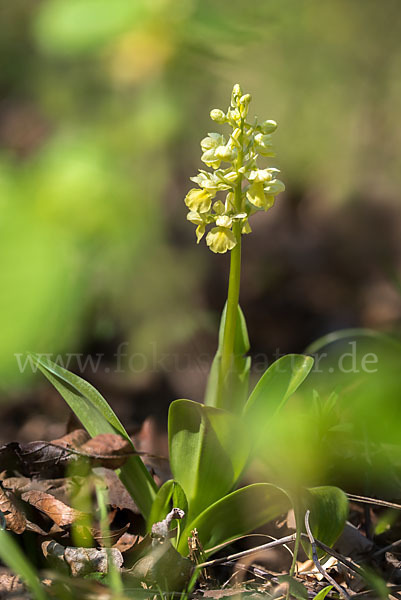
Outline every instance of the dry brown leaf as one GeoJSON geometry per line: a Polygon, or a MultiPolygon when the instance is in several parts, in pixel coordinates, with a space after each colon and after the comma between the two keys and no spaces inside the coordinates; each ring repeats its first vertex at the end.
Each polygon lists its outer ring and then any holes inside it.
{"type": "Polygon", "coordinates": [[[142,541],[143,537],[137,534],[133,534],[128,532],[125,532],[112,547],[119,549],[123,553],[129,550],[136,544],[142,541]]]}
{"type": "Polygon", "coordinates": [[[130,441],[117,434],[105,433],[107,434],[100,434],[91,439],[80,447],[80,451],[85,453],[86,455],[95,460],[105,468],[116,469],[122,466],[129,456],[134,452],[130,441]]]}
{"type": "Polygon", "coordinates": [[[3,480],[2,483],[3,488],[5,488],[14,492],[20,492],[27,491],[32,488],[32,481],[30,478],[21,476],[22,477],[8,477],[3,480]]]}
{"type": "Polygon", "coordinates": [[[15,496],[10,492],[4,490],[0,486],[0,510],[3,514],[6,522],[7,528],[17,534],[22,534],[26,527],[26,518],[22,511],[18,508],[15,496]]]}
{"type": "Polygon", "coordinates": [[[91,532],[94,539],[99,545],[106,547],[115,546],[116,542],[121,538],[121,536],[125,534],[129,527],[129,523],[123,527],[119,529],[115,530],[110,530],[107,536],[103,535],[102,530],[93,528],[91,532]]]}
{"type": "Polygon", "coordinates": [[[127,509],[139,516],[140,512],[127,490],[117,475],[114,470],[100,467],[94,469],[94,473],[102,478],[106,483],[108,490],[108,498],[111,506],[122,510],[127,509]]]}
{"type": "Polygon", "coordinates": [[[22,494],[21,498],[54,521],[54,523],[60,527],[65,527],[70,525],[75,521],[83,517],[84,514],[68,506],[50,494],[41,491],[31,490],[22,494]]]}
{"type": "Polygon", "coordinates": [[[13,592],[11,593],[19,592],[23,591],[25,588],[23,583],[21,579],[17,576],[10,573],[0,573],[0,593],[2,596],[4,592],[8,593],[13,592]]]}
{"type": "Polygon", "coordinates": [[[67,448],[70,447],[77,449],[87,442],[90,438],[90,437],[86,430],[82,429],[76,429],[60,438],[52,440],[51,443],[59,446],[63,446],[67,448]]]}

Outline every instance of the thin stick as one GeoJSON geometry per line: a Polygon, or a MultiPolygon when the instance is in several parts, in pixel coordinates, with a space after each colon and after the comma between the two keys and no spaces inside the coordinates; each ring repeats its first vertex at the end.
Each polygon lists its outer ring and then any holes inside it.
{"type": "Polygon", "coordinates": [[[258,553],[261,551],[269,549],[275,547],[284,545],[290,542],[295,541],[296,537],[296,533],[282,538],[251,549],[240,552],[224,557],[207,561],[203,563],[198,564],[196,568],[202,568],[216,565],[254,554],[258,553]]]}
{"type": "Polygon", "coordinates": [[[371,558],[375,559],[385,552],[389,551],[398,547],[401,545],[401,539],[398,540],[384,547],[379,549],[372,554],[371,558]]]}
{"type": "MultiPolygon", "coordinates": [[[[114,460],[119,458],[123,458],[133,456],[142,456],[155,459],[166,461],[170,460],[164,456],[155,455],[147,452],[132,450],[125,452],[121,454],[106,454],[90,453],[75,449],[69,446],[65,446],[51,442],[44,442],[43,447],[32,451],[32,455],[46,447],[53,447],[64,451],[68,455],[75,455],[80,456],[85,458],[101,460],[114,460]]],[[[51,460],[53,459],[46,459],[46,462],[51,460]]]]}
{"type": "Polygon", "coordinates": [[[401,505],[383,500],[366,497],[347,493],[348,499],[353,501],[367,504],[371,504],[379,506],[401,510],[401,505]]]}
{"type": "Polygon", "coordinates": [[[315,540],[313,536],[310,528],[309,521],[310,512],[311,511],[307,510],[305,516],[305,526],[309,541],[312,547],[312,555],[313,561],[317,569],[326,580],[347,600],[350,598],[350,597],[344,589],[329,575],[320,563],[317,555],[316,544],[315,540]]]}
{"type": "MultiPolygon", "coordinates": [[[[357,574],[363,577],[363,570],[355,563],[351,560],[344,557],[317,539],[315,539],[316,545],[320,547],[324,551],[335,558],[340,562],[348,569],[352,572],[357,574]]],[[[305,534],[301,534],[305,537],[309,537],[305,534]]]]}

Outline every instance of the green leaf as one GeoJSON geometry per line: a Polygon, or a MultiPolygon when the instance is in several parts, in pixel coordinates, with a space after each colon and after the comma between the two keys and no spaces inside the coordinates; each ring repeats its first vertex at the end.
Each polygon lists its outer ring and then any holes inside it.
{"type": "MultiPolygon", "coordinates": [[[[81,378],[40,355],[31,354],[32,358],[42,372],[58,391],[92,437],[104,433],[112,433],[119,434],[129,440],[134,450],[134,446],[123,426],[106,401],[94,387],[81,378]]],[[[120,469],[119,476],[146,519],[149,515],[156,493],[156,485],[139,456],[131,456],[120,469]]]]}
{"type": "MultiPolygon", "coordinates": [[[[249,375],[251,363],[251,358],[246,355],[250,348],[249,340],[245,318],[239,305],[238,308],[234,347],[234,353],[233,368],[230,374],[229,381],[225,381],[225,393],[227,400],[222,403],[233,412],[239,412],[244,405],[248,396],[249,386],[249,375]]],[[[222,314],[219,331],[219,335],[218,348],[212,364],[207,384],[205,396],[205,405],[212,406],[216,406],[218,399],[220,382],[219,381],[221,360],[222,354],[227,306],[225,306],[222,314]]]]}
{"type": "Polygon", "coordinates": [[[259,380],[249,398],[244,409],[244,415],[247,423],[254,438],[254,443],[256,447],[259,440],[264,437],[272,419],[284,405],[288,399],[297,389],[309,374],[314,362],[312,357],[302,355],[290,354],[275,361],[266,371],[259,380]]]}
{"type": "Polygon", "coordinates": [[[154,500],[148,522],[148,531],[150,531],[153,524],[157,522],[162,521],[173,507],[182,509],[185,513],[185,518],[179,521],[179,529],[185,527],[186,516],[188,511],[188,503],[184,492],[180,484],[174,480],[168,480],[160,487],[154,500]]]}
{"type": "Polygon", "coordinates": [[[290,498],[285,491],[275,485],[264,483],[259,483],[247,486],[225,496],[210,506],[188,524],[187,528],[183,532],[180,538],[178,549],[181,553],[186,554],[188,550],[187,545],[187,538],[195,527],[198,531],[200,540],[206,551],[219,544],[224,543],[249,532],[276,518],[291,508],[290,498]]]}
{"type": "Polygon", "coordinates": [[[31,591],[35,600],[46,600],[48,596],[41,584],[32,565],[21,550],[10,533],[0,528],[0,557],[4,563],[6,565],[16,574],[20,577],[31,591]]]}
{"type": "Polygon", "coordinates": [[[324,600],[333,587],[333,586],[329,585],[331,586],[327,586],[318,592],[318,593],[314,598],[314,600],[324,600]]]}
{"type": "Polygon", "coordinates": [[[283,575],[278,577],[278,582],[288,584],[289,588],[290,595],[298,599],[303,600],[308,600],[308,592],[305,586],[300,582],[295,579],[289,575],[283,575]]]}
{"type": "MultiPolygon", "coordinates": [[[[332,486],[321,486],[308,489],[303,500],[304,507],[304,511],[310,510],[310,524],[312,533],[314,537],[328,546],[332,546],[341,534],[345,525],[348,515],[349,507],[349,503],[345,493],[340,488],[332,486]]],[[[309,543],[305,542],[304,547],[308,548],[311,557],[311,551],[309,543]]],[[[324,556],[324,552],[318,550],[318,555],[324,556]]]]}
{"type": "Polygon", "coordinates": [[[191,518],[231,490],[242,473],[249,456],[249,443],[248,436],[244,435],[242,422],[237,416],[223,410],[204,405],[188,400],[176,400],[170,405],[169,416],[169,444],[171,469],[175,479],[180,483],[187,497],[191,518]]]}

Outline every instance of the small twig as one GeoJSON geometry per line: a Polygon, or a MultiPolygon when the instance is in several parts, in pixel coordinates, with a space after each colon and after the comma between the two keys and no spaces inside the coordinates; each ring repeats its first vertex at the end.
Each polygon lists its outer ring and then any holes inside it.
{"type": "Polygon", "coordinates": [[[387,501],[383,500],[366,497],[347,493],[348,499],[352,501],[357,502],[368,504],[371,504],[379,506],[401,510],[401,505],[387,501]]]}
{"type": "MultiPolygon", "coordinates": [[[[319,540],[315,538],[315,544],[323,550],[323,551],[337,559],[340,562],[348,569],[352,572],[358,574],[359,576],[363,576],[363,570],[356,563],[351,560],[344,557],[340,554],[335,551],[319,540]]],[[[302,536],[309,539],[309,538],[306,534],[302,534],[302,536]]]]}
{"type": "MultiPolygon", "coordinates": [[[[352,600],[356,599],[357,598],[363,598],[370,595],[370,594],[375,593],[375,590],[369,589],[370,590],[366,590],[357,593],[352,596],[352,600]]],[[[391,584],[386,586],[388,593],[393,595],[397,594],[397,592],[401,591],[401,585],[391,585],[391,584]]]]}
{"type": "Polygon", "coordinates": [[[379,549],[372,554],[370,558],[374,559],[378,558],[381,554],[383,554],[388,551],[390,551],[400,546],[401,544],[401,539],[398,540],[384,547],[379,549]]]}
{"type": "Polygon", "coordinates": [[[212,566],[235,560],[247,556],[258,553],[261,551],[269,549],[275,547],[284,545],[290,542],[294,542],[296,538],[296,534],[292,534],[283,538],[258,546],[254,548],[230,555],[229,556],[216,559],[213,559],[197,565],[198,568],[203,568],[208,566],[212,566]]]}
{"type": "Polygon", "coordinates": [[[312,549],[312,555],[313,561],[317,569],[326,580],[347,600],[350,598],[350,597],[344,589],[329,575],[320,563],[317,554],[316,543],[311,531],[309,522],[310,510],[307,510],[305,516],[305,526],[306,530],[312,549]]]}
{"type": "MultiPolygon", "coordinates": [[[[131,450],[127,452],[120,454],[105,454],[91,453],[85,452],[75,449],[70,446],[65,446],[51,442],[45,442],[44,447],[53,447],[58,449],[63,450],[68,454],[72,454],[80,456],[85,458],[103,460],[112,460],[114,459],[128,457],[137,455],[160,460],[166,461],[170,460],[167,457],[156,455],[149,453],[135,450],[131,450]]],[[[33,453],[38,452],[43,449],[41,448],[34,451],[33,453]]]]}

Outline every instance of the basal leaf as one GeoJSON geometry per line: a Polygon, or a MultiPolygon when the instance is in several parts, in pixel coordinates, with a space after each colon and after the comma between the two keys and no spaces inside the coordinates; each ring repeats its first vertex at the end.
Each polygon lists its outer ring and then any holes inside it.
{"type": "Polygon", "coordinates": [[[187,554],[187,538],[195,527],[198,531],[200,540],[206,551],[219,544],[226,542],[251,531],[276,518],[291,507],[290,499],[284,490],[271,484],[259,483],[244,487],[222,498],[210,506],[190,522],[180,538],[178,549],[183,554],[187,554]]]}
{"type": "MultiPolygon", "coordinates": [[[[83,379],[45,358],[31,354],[33,359],[43,373],[59,392],[92,437],[105,433],[117,433],[128,439],[134,448],[133,444],[121,423],[107,402],[95,388],[83,379]]],[[[119,471],[120,478],[134,499],[146,519],[149,515],[156,492],[156,485],[139,456],[131,456],[119,471]]]]}
{"type": "MultiPolygon", "coordinates": [[[[312,533],[314,537],[328,546],[332,546],[341,534],[345,525],[348,515],[349,503],[345,493],[340,488],[332,486],[321,486],[307,489],[303,504],[305,511],[310,509],[310,524],[312,533]]],[[[309,554],[311,555],[309,543],[304,544],[309,550],[309,554]]],[[[317,554],[324,555],[320,550],[317,554]]]]}
{"type": "Polygon", "coordinates": [[[222,383],[219,380],[224,335],[226,318],[226,305],[222,314],[220,325],[218,347],[215,357],[213,361],[207,384],[205,399],[205,405],[223,407],[233,412],[238,412],[242,410],[248,396],[249,380],[249,375],[251,363],[251,359],[246,355],[250,348],[248,335],[245,318],[240,307],[238,307],[234,347],[233,368],[229,375],[229,380],[222,383]],[[222,393],[224,397],[219,397],[222,393]]]}
{"type": "Polygon", "coordinates": [[[175,479],[180,483],[187,497],[191,518],[227,493],[231,491],[242,472],[249,457],[249,439],[244,434],[241,421],[237,416],[222,410],[187,400],[176,400],[170,405],[169,416],[169,440],[171,468],[175,479]]]}
{"type": "Polygon", "coordinates": [[[173,507],[182,509],[186,516],[178,522],[179,529],[182,529],[185,525],[188,508],[187,500],[184,492],[179,483],[174,480],[168,480],[160,487],[154,500],[148,522],[148,531],[150,531],[153,524],[157,522],[162,521],[173,507]]]}
{"type": "Polygon", "coordinates": [[[308,375],[313,365],[313,358],[303,355],[289,354],[275,361],[266,371],[259,380],[245,405],[244,414],[247,425],[250,429],[255,445],[257,445],[258,439],[264,437],[271,420],[284,405],[288,399],[297,389],[308,375]]]}

